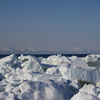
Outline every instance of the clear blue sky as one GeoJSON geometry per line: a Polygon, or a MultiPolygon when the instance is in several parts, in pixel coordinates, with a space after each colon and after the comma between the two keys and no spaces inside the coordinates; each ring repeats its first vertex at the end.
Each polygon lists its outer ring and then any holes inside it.
{"type": "Polygon", "coordinates": [[[73,47],[80,46],[85,48],[88,47],[100,47],[100,0],[0,0],[0,49],[3,49],[9,47],[21,48],[30,47],[39,47],[45,49],[69,50],[75,48],[73,47]]]}

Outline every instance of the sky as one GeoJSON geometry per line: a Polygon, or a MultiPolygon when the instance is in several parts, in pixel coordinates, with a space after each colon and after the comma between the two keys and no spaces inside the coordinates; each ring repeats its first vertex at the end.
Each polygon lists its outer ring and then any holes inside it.
{"type": "Polygon", "coordinates": [[[100,0],[0,0],[0,49],[3,49],[8,47],[21,48],[33,47],[34,48],[41,48],[47,50],[70,50],[77,46],[85,48],[90,47],[96,48],[100,47],[100,0]]]}

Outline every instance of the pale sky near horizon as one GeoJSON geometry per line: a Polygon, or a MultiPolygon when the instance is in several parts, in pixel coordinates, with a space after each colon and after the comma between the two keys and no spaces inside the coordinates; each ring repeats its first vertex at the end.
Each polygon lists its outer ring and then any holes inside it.
{"type": "Polygon", "coordinates": [[[41,48],[49,50],[49,49],[64,50],[68,50],[72,49],[77,46],[80,46],[84,48],[91,47],[96,47],[96,48],[100,47],[100,0],[0,0],[0,49],[3,49],[8,47],[21,48],[32,47],[41,48]]]}

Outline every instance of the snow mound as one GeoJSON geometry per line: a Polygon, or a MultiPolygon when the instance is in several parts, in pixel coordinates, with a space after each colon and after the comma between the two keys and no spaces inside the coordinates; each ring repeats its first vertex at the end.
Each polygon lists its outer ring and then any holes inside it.
{"type": "Polygon", "coordinates": [[[87,85],[85,84],[79,91],[78,93],[71,98],[71,100],[80,100],[81,97],[81,100],[100,100],[100,96],[99,98],[100,92],[100,88],[98,88],[95,86],[91,84],[87,85]],[[98,92],[98,90],[99,90],[99,91],[98,92]]]}
{"type": "Polygon", "coordinates": [[[43,73],[44,73],[44,71],[41,64],[39,63],[36,57],[31,56],[27,55],[29,56],[25,56],[21,55],[21,56],[17,58],[22,61],[21,66],[22,67],[24,68],[22,69],[24,73],[28,71],[38,72],[43,73]]]}
{"type": "Polygon", "coordinates": [[[12,55],[5,57],[1,59],[0,60],[0,66],[5,67],[9,67],[7,68],[12,67],[16,64],[17,56],[13,54],[12,55]]]}
{"type": "Polygon", "coordinates": [[[61,75],[61,74],[59,70],[59,66],[55,67],[48,68],[46,71],[46,74],[50,74],[57,75],[61,75]]]}
{"type": "Polygon", "coordinates": [[[23,82],[23,83],[19,85],[20,92],[21,92],[18,96],[18,98],[22,100],[27,99],[28,100],[33,98],[33,100],[40,100],[38,99],[43,100],[59,100],[57,99],[62,100],[64,100],[63,95],[64,94],[60,93],[59,89],[56,88],[52,85],[46,84],[48,83],[38,82],[30,82],[26,81],[28,82],[23,82]]]}
{"type": "Polygon", "coordinates": [[[76,59],[72,62],[70,67],[73,68],[75,66],[79,66],[77,67],[83,68],[88,70],[92,70],[91,69],[84,60],[82,60],[79,58],[76,59]]]}
{"type": "Polygon", "coordinates": [[[5,78],[5,80],[10,83],[19,83],[24,81],[25,80],[38,81],[46,81],[50,79],[52,79],[56,80],[60,78],[61,77],[63,76],[61,75],[56,75],[48,74],[36,72],[29,71],[31,72],[22,73],[24,72],[19,69],[17,70],[12,72],[5,75],[6,80],[5,78]],[[19,71],[19,72],[18,73],[18,71],[19,71]]]}
{"type": "Polygon", "coordinates": [[[100,61],[100,54],[94,55],[96,54],[90,54],[92,55],[88,55],[85,57],[85,61],[88,62],[93,62],[100,61]]]}
{"type": "Polygon", "coordinates": [[[95,83],[99,82],[100,78],[100,72],[98,71],[94,71],[90,68],[88,67],[86,63],[82,60],[80,59],[75,60],[72,64],[64,64],[59,67],[59,69],[64,78],[71,79],[76,79],[84,81],[91,82],[97,84],[95,83]]]}
{"type": "Polygon", "coordinates": [[[9,92],[11,93],[5,92],[1,92],[0,95],[0,100],[15,100],[15,96],[14,93],[9,92]]]}
{"type": "Polygon", "coordinates": [[[5,74],[11,72],[11,70],[15,69],[15,67],[17,60],[17,56],[13,54],[12,55],[5,57],[1,59],[0,60],[0,79],[2,80],[3,79],[5,74]]]}
{"type": "Polygon", "coordinates": [[[87,55],[85,58],[85,60],[89,66],[99,66],[100,68],[100,54],[94,55],[96,54],[91,54],[93,55],[87,55]]]}
{"type": "Polygon", "coordinates": [[[77,56],[70,56],[72,57],[67,57],[67,59],[69,59],[72,63],[76,58],[77,60],[77,56]]]}
{"type": "Polygon", "coordinates": [[[47,58],[42,58],[40,57],[39,59],[42,64],[56,65],[61,65],[63,63],[67,63],[65,62],[71,63],[70,59],[69,59],[64,56],[62,56],[58,54],[59,55],[54,55],[50,56],[47,58]]]}
{"type": "MultiPolygon", "coordinates": [[[[68,80],[67,81],[63,80],[57,81],[51,80],[49,80],[44,82],[36,81],[24,81],[21,83],[16,83],[18,84],[12,83],[8,83],[5,88],[5,91],[1,92],[0,92],[2,95],[1,97],[7,98],[9,95],[10,94],[12,93],[13,96],[11,96],[17,100],[67,100],[65,99],[69,100],[74,94],[78,92],[79,87],[76,81],[72,81],[68,80]]],[[[9,98],[8,100],[10,100],[9,98]]],[[[12,100],[14,100],[13,98],[12,100]]]]}

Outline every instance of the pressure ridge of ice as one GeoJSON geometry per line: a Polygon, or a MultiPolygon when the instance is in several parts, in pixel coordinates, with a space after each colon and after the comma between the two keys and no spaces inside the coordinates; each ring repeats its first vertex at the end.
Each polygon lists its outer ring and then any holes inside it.
{"type": "Polygon", "coordinates": [[[27,55],[27,56],[22,55],[18,57],[16,55],[12,54],[13,55],[10,55],[1,59],[0,60],[0,100],[100,100],[100,73],[99,69],[100,65],[100,55],[98,54],[94,54],[88,55],[85,57],[80,57],[82,58],[75,56],[67,57],[57,54],[59,55],[52,55],[47,58],[43,58],[41,57],[37,58],[34,56],[27,55]],[[83,83],[83,87],[82,85],[83,83]]]}

